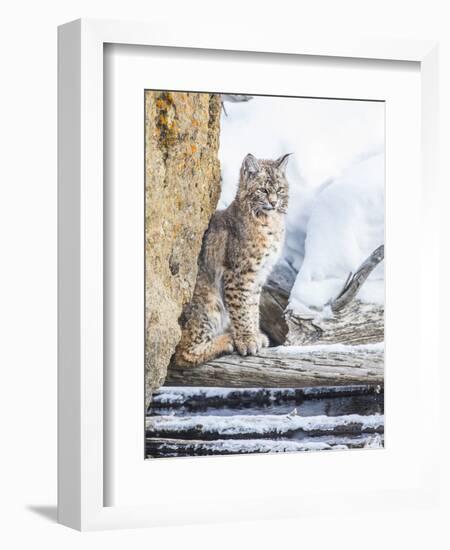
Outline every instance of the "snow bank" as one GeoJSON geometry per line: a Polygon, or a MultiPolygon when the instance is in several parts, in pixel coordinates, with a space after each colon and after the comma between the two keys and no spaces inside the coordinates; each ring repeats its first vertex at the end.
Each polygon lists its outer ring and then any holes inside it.
{"type": "MultiPolygon", "coordinates": [[[[287,217],[287,235],[282,260],[290,262],[299,273],[290,304],[291,309],[303,312],[321,308],[339,292],[349,272],[354,270],[375,248],[384,242],[384,103],[373,102],[297,98],[255,97],[247,103],[226,103],[227,116],[222,114],[219,154],[222,174],[222,191],[218,208],[225,208],[233,200],[237,186],[241,161],[248,152],[262,158],[275,158],[286,152],[293,152],[286,169],[290,186],[290,202],[287,217]]],[[[383,302],[384,293],[382,265],[364,286],[359,297],[365,301],[383,302]]]]}
{"type": "MultiPolygon", "coordinates": [[[[313,310],[321,310],[333,298],[339,294],[350,272],[354,272],[367,257],[379,246],[384,243],[384,155],[377,154],[362,160],[355,164],[340,177],[328,185],[316,196],[306,228],[305,255],[290,296],[289,308],[298,313],[307,313],[313,310]]],[[[358,297],[362,301],[382,304],[384,300],[384,262],[377,266],[359,292],[358,297]]]]}
{"type": "Polygon", "coordinates": [[[222,193],[218,208],[226,207],[233,200],[238,180],[240,166],[245,155],[250,152],[261,158],[275,158],[288,151],[294,154],[289,161],[287,172],[291,185],[292,202],[297,203],[296,194],[301,187],[317,188],[327,180],[336,177],[358,157],[371,151],[380,150],[384,140],[384,104],[375,102],[298,98],[254,97],[251,101],[244,103],[226,103],[227,116],[222,113],[219,156],[222,170],[222,193]]]}

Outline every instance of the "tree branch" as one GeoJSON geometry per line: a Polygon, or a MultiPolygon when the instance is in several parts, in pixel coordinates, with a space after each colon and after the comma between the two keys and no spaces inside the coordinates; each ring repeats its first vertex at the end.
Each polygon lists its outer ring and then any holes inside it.
{"type": "Polygon", "coordinates": [[[330,304],[332,311],[335,313],[340,311],[348,305],[352,301],[370,274],[375,268],[384,258],[384,245],[381,245],[365,260],[354,274],[350,273],[340,293],[330,304]]]}

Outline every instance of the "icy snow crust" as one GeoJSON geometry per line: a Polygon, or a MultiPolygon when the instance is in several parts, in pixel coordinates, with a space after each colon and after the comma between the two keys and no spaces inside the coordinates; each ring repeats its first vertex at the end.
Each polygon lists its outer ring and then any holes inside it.
{"type": "MultiPolygon", "coordinates": [[[[289,308],[299,313],[316,315],[341,289],[349,273],[354,271],[384,240],[384,104],[376,102],[290,98],[255,97],[247,103],[226,103],[227,116],[222,115],[219,153],[222,173],[222,191],[218,208],[224,208],[230,204],[236,192],[240,165],[245,155],[250,152],[261,158],[275,158],[286,152],[292,152],[287,169],[287,176],[290,183],[290,203],[286,221],[287,232],[282,261],[288,261],[299,273],[290,297],[289,308]]],[[[384,271],[381,263],[363,287],[358,296],[362,301],[382,304],[384,299],[384,271]]]]}
{"type": "MultiPolygon", "coordinates": [[[[182,404],[191,399],[213,399],[217,398],[224,399],[246,395],[262,393],[267,394],[273,399],[293,397],[300,394],[307,396],[315,396],[320,397],[325,394],[328,395],[332,394],[338,396],[343,393],[348,394],[351,390],[355,393],[362,392],[366,389],[366,386],[356,386],[324,386],[305,388],[239,388],[217,387],[208,387],[168,386],[159,388],[154,394],[152,398],[152,404],[161,405],[177,405],[182,404]]],[[[382,349],[383,344],[367,344],[369,345],[353,346],[335,345],[338,346],[343,346],[350,349],[355,347],[366,348],[370,352],[382,349]]],[[[290,346],[283,348],[283,353],[299,353],[298,350],[304,349],[299,346],[290,346]]],[[[315,348],[335,347],[333,346],[315,346],[315,348]]],[[[281,347],[273,349],[279,350],[281,347]]]]}
{"type": "MultiPolygon", "coordinates": [[[[365,448],[383,448],[383,438],[378,434],[365,436],[350,438],[341,437],[336,439],[336,442],[330,443],[322,441],[277,440],[273,441],[265,439],[220,439],[212,441],[194,441],[189,442],[189,446],[195,450],[200,449],[207,449],[211,452],[230,453],[261,453],[300,452],[330,450],[347,450],[351,447],[359,444],[365,448]]],[[[179,443],[168,440],[163,443],[164,449],[172,449],[176,452],[179,447],[179,443]]]]}
{"type": "Polygon", "coordinates": [[[151,417],[147,418],[147,428],[155,431],[162,430],[167,430],[171,432],[201,429],[202,433],[216,433],[224,435],[245,434],[269,434],[276,433],[281,435],[292,431],[301,430],[306,432],[311,431],[333,431],[336,427],[349,426],[356,424],[360,426],[362,430],[369,429],[375,429],[383,427],[384,418],[383,414],[365,415],[352,414],[343,416],[330,417],[323,415],[307,417],[283,415],[234,415],[230,417],[216,416],[199,416],[183,417],[171,416],[151,417]]]}
{"type": "Polygon", "coordinates": [[[271,352],[275,352],[281,355],[288,355],[293,354],[298,355],[304,353],[310,354],[311,353],[354,353],[355,351],[373,353],[379,353],[384,351],[384,342],[377,342],[379,343],[367,344],[358,344],[354,345],[344,344],[322,344],[303,346],[280,346],[271,348],[271,352]]]}

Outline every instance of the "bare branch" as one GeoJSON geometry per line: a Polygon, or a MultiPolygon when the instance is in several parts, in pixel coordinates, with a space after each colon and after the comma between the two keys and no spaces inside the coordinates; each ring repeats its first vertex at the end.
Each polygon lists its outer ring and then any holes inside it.
{"type": "Polygon", "coordinates": [[[340,311],[344,308],[352,301],[370,274],[375,268],[384,258],[384,245],[381,245],[364,261],[354,274],[350,273],[343,288],[339,294],[330,304],[331,308],[334,313],[340,311]]]}
{"type": "Polygon", "coordinates": [[[225,104],[227,102],[234,103],[247,102],[254,98],[253,97],[253,96],[241,94],[221,94],[221,100],[222,108],[225,114],[225,116],[228,116],[227,109],[226,111],[225,104]]]}
{"type": "Polygon", "coordinates": [[[229,102],[234,103],[243,102],[247,102],[253,99],[253,96],[249,95],[239,94],[221,94],[222,103],[223,102],[229,102]]]}

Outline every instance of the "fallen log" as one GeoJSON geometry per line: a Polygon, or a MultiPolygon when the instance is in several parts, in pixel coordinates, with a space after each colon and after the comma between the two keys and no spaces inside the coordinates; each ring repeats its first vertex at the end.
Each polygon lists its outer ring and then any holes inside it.
{"type": "Polygon", "coordinates": [[[304,345],[329,343],[360,344],[369,344],[384,341],[384,306],[373,303],[363,303],[357,297],[359,291],[371,273],[384,258],[384,245],[380,245],[359,267],[355,273],[350,273],[340,293],[327,304],[332,315],[311,315],[299,314],[289,309],[285,312],[285,321],[288,328],[286,339],[287,345],[304,345]]]}
{"type": "Polygon", "coordinates": [[[260,326],[262,330],[269,338],[273,345],[281,345],[285,343],[289,328],[285,318],[285,310],[288,304],[290,292],[294,283],[297,273],[291,265],[285,261],[281,261],[274,269],[270,275],[262,290],[260,301],[260,326]]]}
{"type": "Polygon", "coordinates": [[[197,367],[181,368],[171,367],[165,382],[165,386],[189,386],[257,388],[301,388],[319,386],[383,385],[384,357],[383,344],[362,346],[327,345],[302,347],[270,348],[263,350],[256,356],[227,355],[197,367]]]}
{"type": "Polygon", "coordinates": [[[309,388],[238,388],[184,387],[163,386],[153,394],[151,410],[156,411],[169,408],[173,410],[179,408],[199,409],[224,407],[231,408],[250,406],[256,406],[261,407],[292,403],[296,405],[305,402],[336,398],[340,401],[345,398],[382,396],[383,390],[380,385],[366,384],[362,385],[342,386],[324,386],[309,388]]]}
{"type": "Polygon", "coordinates": [[[244,415],[222,416],[148,416],[146,420],[146,436],[156,438],[168,438],[213,440],[246,439],[266,439],[275,440],[280,438],[291,439],[301,439],[307,436],[342,435],[347,435],[367,433],[384,433],[384,415],[377,414],[365,416],[354,414],[334,417],[321,415],[309,417],[297,415],[244,415]]]}
{"type": "Polygon", "coordinates": [[[285,317],[288,328],[286,343],[290,345],[331,344],[338,342],[351,345],[376,343],[384,340],[384,307],[376,304],[366,304],[358,300],[354,300],[342,310],[338,311],[331,317],[322,319],[318,318],[313,319],[298,315],[291,311],[287,311],[285,317]]]}
{"type": "Polygon", "coordinates": [[[224,439],[212,441],[206,440],[167,438],[146,438],[146,450],[147,456],[153,457],[227,455],[232,454],[267,453],[316,451],[329,450],[356,449],[372,447],[382,448],[384,439],[382,434],[365,434],[348,437],[338,436],[329,436],[325,442],[319,438],[306,440],[278,440],[256,439],[224,439]]]}

